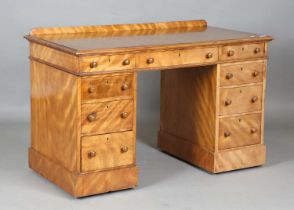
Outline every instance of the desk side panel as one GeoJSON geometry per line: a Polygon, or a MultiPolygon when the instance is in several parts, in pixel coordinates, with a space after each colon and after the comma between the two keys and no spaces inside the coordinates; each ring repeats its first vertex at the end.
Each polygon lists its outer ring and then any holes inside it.
{"type": "Polygon", "coordinates": [[[79,171],[80,131],[80,95],[79,90],[80,82],[78,77],[46,65],[35,61],[31,61],[31,133],[32,143],[31,147],[35,150],[54,162],[71,171],[79,171]]]}
{"type": "Polygon", "coordinates": [[[164,132],[178,137],[198,146],[207,151],[214,151],[215,149],[216,103],[217,75],[216,66],[208,66],[206,67],[190,68],[166,71],[161,72],[161,99],[160,130],[164,132]]]}

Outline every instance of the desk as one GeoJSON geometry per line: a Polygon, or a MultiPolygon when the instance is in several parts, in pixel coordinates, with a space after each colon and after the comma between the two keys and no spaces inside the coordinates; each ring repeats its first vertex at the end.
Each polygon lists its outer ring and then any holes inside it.
{"type": "Polygon", "coordinates": [[[140,24],[45,28],[35,28],[25,37],[30,43],[31,93],[31,146],[29,150],[29,164],[31,168],[75,197],[79,197],[136,187],[138,175],[136,164],[136,113],[137,75],[139,71],[161,70],[161,84],[160,127],[158,134],[158,145],[160,149],[212,173],[218,173],[265,164],[266,150],[264,142],[264,107],[268,42],[273,39],[269,36],[252,34],[213,27],[208,27],[205,20],[184,21],[140,24]]]}

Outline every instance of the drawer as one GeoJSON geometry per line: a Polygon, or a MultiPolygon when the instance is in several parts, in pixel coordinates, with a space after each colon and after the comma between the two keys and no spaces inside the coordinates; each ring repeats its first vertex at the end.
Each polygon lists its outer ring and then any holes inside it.
{"type": "Polygon", "coordinates": [[[220,115],[232,114],[248,112],[261,110],[262,106],[262,102],[263,86],[261,85],[249,85],[251,86],[246,86],[231,88],[220,88],[220,115]]]}
{"type": "Polygon", "coordinates": [[[92,136],[82,137],[81,152],[81,168],[82,172],[97,170],[106,169],[123,166],[132,165],[135,163],[135,139],[133,130],[128,132],[124,132],[92,136]]]}
{"type": "Polygon", "coordinates": [[[220,150],[232,148],[245,146],[257,144],[261,144],[261,114],[250,114],[234,117],[229,117],[221,118],[219,122],[219,148],[220,150]]]}
{"type": "Polygon", "coordinates": [[[220,47],[220,53],[219,51],[220,59],[221,60],[227,60],[242,59],[251,58],[264,57],[265,55],[265,47],[264,43],[257,43],[253,44],[247,44],[235,45],[231,45],[220,47]]]}
{"type": "Polygon", "coordinates": [[[232,85],[238,85],[252,83],[262,82],[263,80],[263,76],[264,62],[262,61],[259,61],[255,62],[248,62],[232,64],[225,64],[221,65],[220,78],[220,84],[221,86],[232,85]]]}
{"type": "Polygon", "coordinates": [[[82,72],[90,72],[105,71],[122,70],[129,69],[133,69],[135,66],[135,55],[131,54],[123,54],[121,55],[109,55],[93,56],[81,57],[80,60],[80,67],[82,72]]]}
{"type": "Polygon", "coordinates": [[[81,116],[82,120],[82,134],[99,134],[113,132],[132,130],[133,124],[133,100],[120,100],[116,101],[113,101],[100,103],[96,103],[82,104],[82,112],[81,116]]]}
{"type": "Polygon", "coordinates": [[[211,48],[198,48],[182,50],[166,51],[158,52],[138,53],[137,58],[136,64],[138,68],[153,68],[173,66],[180,65],[189,65],[207,63],[212,63],[217,61],[218,59],[218,50],[215,46],[211,48]]]}
{"type": "Polygon", "coordinates": [[[133,74],[121,74],[123,75],[109,76],[105,75],[96,77],[83,78],[81,84],[81,94],[82,100],[105,99],[105,98],[126,97],[132,97],[133,93],[133,74]]]}

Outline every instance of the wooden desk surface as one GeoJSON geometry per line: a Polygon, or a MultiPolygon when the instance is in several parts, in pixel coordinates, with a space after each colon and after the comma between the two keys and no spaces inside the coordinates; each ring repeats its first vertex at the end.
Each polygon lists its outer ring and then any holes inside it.
{"type": "Polygon", "coordinates": [[[214,27],[208,27],[205,21],[202,20],[198,21],[184,21],[149,24],[138,24],[116,25],[77,27],[43,28],[37,28],[32,30],[31,34],[26,36],[27,39],[74,54],[104,53],[107,52],[123,52],[141,50],[150,50],[155,49],[157,50],[166,48],[208,45],[225,44],[237,42],[246,42],[270,40],[273,39],[269,36],[237,31],[214,27]]]}

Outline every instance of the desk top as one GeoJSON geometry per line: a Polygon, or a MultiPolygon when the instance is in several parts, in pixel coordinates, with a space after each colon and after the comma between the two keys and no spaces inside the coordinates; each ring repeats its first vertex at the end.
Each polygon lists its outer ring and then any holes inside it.
{"type": "Polygon", "coordinates": [[[191,21],[181,21],[157,23],[134,24],[118,25],[87,26],[67,27],[37,28],[33,29],[29,35],[25,36],[28,40],[64,51],[69,53],[78,55],[89,54],[114,53],[135,51],[168,49],[192,46],[224,45],[227,44],[258,41],[269,41],[273,38],[268,36],[214,27],[208,27],[205,20],[193,20],[191,21]]]}

